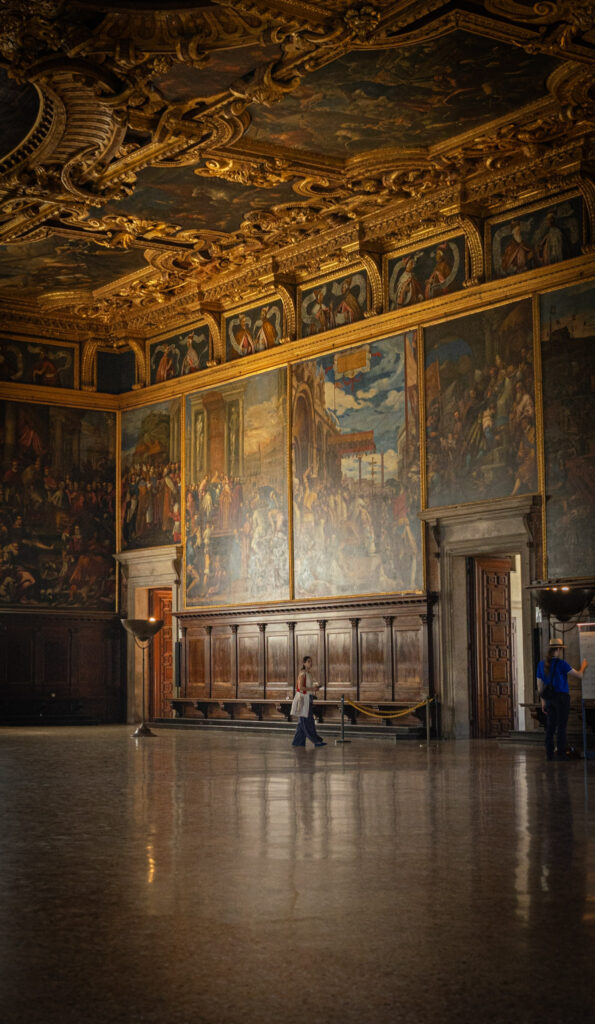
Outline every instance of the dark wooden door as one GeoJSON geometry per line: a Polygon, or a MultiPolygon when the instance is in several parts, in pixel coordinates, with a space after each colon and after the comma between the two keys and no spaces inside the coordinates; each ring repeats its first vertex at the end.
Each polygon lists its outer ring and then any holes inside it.
{"type": "Polygon", "coordinates": [[[510,596],[510,579],[511,559],[502,557],[487,558],[475,558],[475,617],[476,683],[475,703],[476,707],[476,735],[480,737],[497,737],[514,729],[510,596]]]}
{"type": "Polygon", "coordinates": [[[170,717],[171,707],[169,700],[173,695],[173,648],[172,625],[172,588],[162,588],[149,591],[149,615],[157,619],[163,619],[164,625],[153,641],[150,653],[149,715],[151,719],[170,717]]]}

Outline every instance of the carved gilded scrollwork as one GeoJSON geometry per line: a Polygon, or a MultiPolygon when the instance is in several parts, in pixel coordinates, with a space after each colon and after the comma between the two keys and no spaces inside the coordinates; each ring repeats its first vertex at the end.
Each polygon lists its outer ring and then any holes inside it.
{"type": "Polygon", "coordinates": [[[277,184],[291,180],[295,173],[287,160],[283,160],[277,157],[271,157],[258,160],[227,158],[216,158],[206,159],[204,166],[196,167],[194,173],[200,177],[214,177],[233,182],[268,189],[273,187],[277,184]]]}
{"type": "Polygon", "coordinates": [[[463,284],[464,288],[480,284],[485,276],[484,251],[481,223],[477,218],[463,215],[460,219],[460,224],[464,231],[466,243],[469,254],[469,273],[463,284]]]}
{"type": "Polygon", "coordinates": [[[294,303],[291,296],[286,288],[281,285],[277,285],[276,291],[279,295],[282,301],[285,318],[286,326],[285,338],[281,340],[294,340],[296,336],[296,320],[294,303]]]}
{"type": "Polygon", "coordinates": [[[370,256],[366,254],[361,254],[360,257],[361,262],[367,271],[369,280],[371,293],[370,312],[373,314],[381,314],[383,303],[382,288],[382,279],[377,265],[374,259],[370,256]]]}

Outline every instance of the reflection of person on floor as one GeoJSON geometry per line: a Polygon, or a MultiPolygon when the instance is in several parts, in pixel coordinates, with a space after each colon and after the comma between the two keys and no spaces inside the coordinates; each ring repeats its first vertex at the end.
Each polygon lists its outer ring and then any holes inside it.
{"type": "Polygon", "coordinates": [[[546,659],[539,662],[537,670],[537,683],[543,711],[547,717],[545,745],[547,759],[551,761],[554,757],[554,738],[556,734],[556,746],[558,759],[566,760],[566,729],[569,715],[570,701],[568,675],[582,680],[588,664],[584,659],[579,670],[573,669],[562,657],[565,646],[560,639],[552,639],[549,643],[546,659]]]}
{"type": "Polygon", "coordinates": [[[297,690],[306,696],[307,714],[299,717],[297,728],[292,741],[292,746],[305,746],[307,738],[316,746],[325,745],[325,741],[317,734],[313,713],[313,696],[320,688],[318,683],[314,681],[311,674],[312,660],[308,655],[303,660],[302,667],[299,673],[297,683],[297,690]]]}

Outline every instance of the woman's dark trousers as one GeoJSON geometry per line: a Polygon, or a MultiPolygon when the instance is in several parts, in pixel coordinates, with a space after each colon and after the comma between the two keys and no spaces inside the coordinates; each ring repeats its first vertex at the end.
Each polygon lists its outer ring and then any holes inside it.
{"type": "Polygon", "coordinates": [[[307,717],[299,717],[296,731],[293,738],[292,745],[297,746],[304,746],[307,738],[313,743],[318,745],[321,741],[321,737],[317,734],[313,712],[313,698],[309,694],[309,709],[307,717]]]}
{"type": "Polygon", "coordinates": [[[570,697],[569,693],[555,692],[553,698],[546,701],[546,713],[547,717],[545,742],[547,758],[551,760],[554,756],[554,738],[556,735],[556,745],[558,757],[566,758],[566,731],[570,706],[570,697]]]}

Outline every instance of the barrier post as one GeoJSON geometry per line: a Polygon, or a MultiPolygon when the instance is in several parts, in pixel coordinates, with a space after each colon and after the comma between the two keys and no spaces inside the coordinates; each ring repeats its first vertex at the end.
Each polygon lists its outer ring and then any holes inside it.
{"type": "Polygon", "coordinates": [[[352,741],[345,739],[344,730],[345,701],[344,695],[341,695],[341,734],[340,738],[335,741],[336,744],[342,743],[348,743],[352,741]]]}
{"type": "Polygon", "coordinates": [[[430,699],[428,696],[426,699],[426,741],[429,747],[430,739],[430,699]]]}

